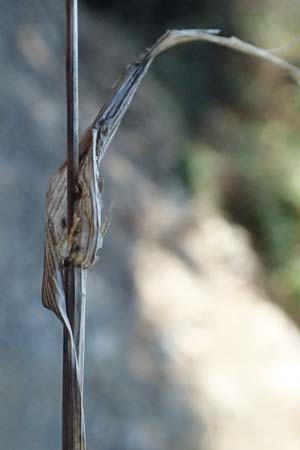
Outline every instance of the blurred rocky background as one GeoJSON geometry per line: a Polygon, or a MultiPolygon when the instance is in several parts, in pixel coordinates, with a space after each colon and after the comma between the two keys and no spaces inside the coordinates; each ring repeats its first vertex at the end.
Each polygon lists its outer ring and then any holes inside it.
{"type": "MultiPolygon", "coordinates": [[[[282,72],[264,62],[200,43],[173,49],[156,61],[131,107],[103,165],[106,210],[113,201],[113,218],[98,265],[90,271],[88,288],[85,401],[88,449],[110,450],[296,450],[300,449],[300,301],[300,262],[299,91],[282,72]]],[[[61,447],[61,403],[62,329],[55,316],[42,308],[40,296],[43,254],[44,200],[48,179],[65,157],[64,2],[56,0],[0,1],[0,174],[1,210],[0,421],[1,449],[50,450],[61,447]]],[[[298,65],[300,5],[296,0],[214,0],[84,1],[80,5],[80,106],[82,130],[90,123],[126,64],[168,28],[199,27],[220,28],[225,35],[233,34],[268,49],[298,65]]]]}

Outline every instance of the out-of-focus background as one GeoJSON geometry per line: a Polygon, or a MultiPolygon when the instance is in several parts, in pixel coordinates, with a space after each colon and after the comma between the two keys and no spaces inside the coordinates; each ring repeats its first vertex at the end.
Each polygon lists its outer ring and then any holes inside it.
{"type": "MultiPolygon", "coordinates": [[[[89,272],[87,324],[85,402],[88,449],[111,450],[296,450],[300,449],[300,176],[299,90],[283,72],[262,61],[201,43],[171,49],[156,61],[141,88],[103,164],[106,209],[114,202],[113,218],[98,265],[89,272]]],[[[54,315],[42,308],[40,296],[43,258],[44,200],[48,179],[65,157],[64,2],[56,0],[0,1],[0,176],[1,208],[0,233],[1,244],[0,385],[0,447],[9,450],[59,450],[61,439],[61,403],[62,329],[54,315]]],[[[299,1],[253,0],[131,0],[87,1],[80,3],[80,94],[81,130],[91,122],[126,64],[168,28],[199,27],[220,28],[225,35],[234,35],[270,50],[296,64],[300,64],[299,1]]]]}

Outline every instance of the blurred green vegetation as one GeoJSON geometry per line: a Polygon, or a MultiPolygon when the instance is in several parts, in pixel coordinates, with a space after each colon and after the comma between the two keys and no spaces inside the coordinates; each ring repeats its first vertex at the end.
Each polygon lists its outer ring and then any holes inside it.
{"type": "MultiPolygon", "coordinates": [[[[229,218],[251,231],[253,242],[265,265],[273,295],[291,315],[295,319],[300,322],[300,132],[298,120],[300,112],[300,89],[279,70],[262,61],[226,52],[226,63],[222,70],[227,93],[226,97],[207,109],[207,113],[199,125],[199,131],[185,156],[180,163],[185,174],[185,179],[194,194],[209,196],[210,201],[222,208],[229,218]]],[[[249,3],[238,1],[231,2],[232,11],[239,11],[237,23],[233,25],[236,35],[265,48],[279,48],[275,53],[299,65],[300,40],[297,35],[296,22],[300,15],[300,4],[290,1],[284,5],[270,1],[249,3]]]]}
{"type": "MultiPolygon", "coordinates": [[[[300,105],[300,90],[278,69],[265,62],[226,50],[203,44],[196,53],[193,47],[177,50],[166,55],[156,66],[157,75],[168,88],[181,107],[187,131],[182,157],[178,163],[178,170],[187,187],[195,195],[204,196],[223,210],[230,220],[237,222],[250,231],[254,244],[264,263],[273,295],[300,324],[300,129],[299,125],[300,105]]],[[[279,56],[300,65],[300,38],[298,32],[300,13],[300,2],[296,0],[279,1],[275,0],[167,1],[160,0],[128,1],[113,0],[101,2],[85,0],[93,6],[104,9],[121,20],[146,44],[170,27],[219,27],[225,35],[232,34],[264,48],[275,49],[279,56]]]]}

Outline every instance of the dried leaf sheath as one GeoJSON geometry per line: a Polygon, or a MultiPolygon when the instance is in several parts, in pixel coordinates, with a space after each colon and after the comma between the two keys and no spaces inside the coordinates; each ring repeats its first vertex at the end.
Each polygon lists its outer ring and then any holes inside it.
{"type": "Polygon", "coordinates": [[[50,180],[46,203],[46,233],[43,290],[43,305],[54,312],[64,324],[70,337],[71,353],[68,370],[73,373],[71,391],[80,412],[77,420],[80,433],[76,450],[85,448],[84,420],[82,398],[84,347],[83,337],[73,336],[67,313],[64,288],[65,284],[64,275],[64,264],[71,259],[77,267],[81,267],[81,289],[83,296],[82,301],[85,305],[86,285],[86,268],[91,266],[96,260],[97,251],[102,246],[101,225],[101,195],[97,181],[97,171],[95,149],[95,145],[81,158],[78,184],[79,190],[78,199],[76,203],[76,215],[69,242],[68,242],[66,222],[67,188],[67,167],[65,163],[50,180]],[[78,356],[75,348],[79,349],[78,356]]]}
{"type": "Polygon", "coordinates": [[[70,366],[73,375],[72,394],[75,400],[80,403],[78,421],[79,433],[74,445],[74,450],[85,450],[85,436],[82,398],[83,350],[79,358],[76,352],[76,347],[83,349],[84,341],[74,343],[77,338],[73,336],[66,309],[66,303],[64,287],[64,268],[67,261],[72,261],[74,265],[83,269],[81,283],[85,302],[86,282],[86,270],[97,261],[97,251],[102,247],[101,218],[102,197],[98,186],[101,162],[118,127],[152,61],[159,53],[175,45],[196,40],[202,40],[221,45],[264,59],[283,68],[299,83],[300,77],[299,69],[266,51],[242,42],[234,38],[226,38],[219,36],[215,36],[216,31],[194,30],[174,30],[168,32],[163,36],[134,63],[128,67],[121,79],[113,90],[108,102],[102,108],[92,124],[85,132],[80,143],[80,165],[78,183],[79,190],[78,199],[75,206],[74,225],[68,241],[67,232],[67,167],[65,162],[50,179],[46,202],[46,225],[44,270],[42,296],[44,306],[53,311],[64,324],[70,336],[72,351],[70,366]]]}

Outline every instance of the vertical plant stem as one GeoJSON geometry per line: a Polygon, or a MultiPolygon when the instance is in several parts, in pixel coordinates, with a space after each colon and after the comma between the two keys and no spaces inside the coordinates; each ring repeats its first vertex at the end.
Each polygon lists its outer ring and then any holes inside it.
{"type": "MultiPolygon", "coordinates": [[[[74,215],[77,190],[77,181],[79,169],[78,108],[78,9],[77,0],[66,0],[66,79],[67,113],[67,192],[68,204],[67,221],[69,237],[74,223],[74,215]]],[[[62,425],[63,443],[63,450],[81,450],[84,446],[82,432],[83,425],[82,421],[81,400],[76,383],[76,378],[74,372],[75,363],[69,333],[65,327],[64,332],[63,359],[63,421],[62,425]]],[[[73,334],[79,364],[81,380],[83,380],[84,335],[85,311],[85,298],[82,294],[82,270],[74,267],[70,262],[64,271],[66,302],[67,311],[73,334]]]]}

